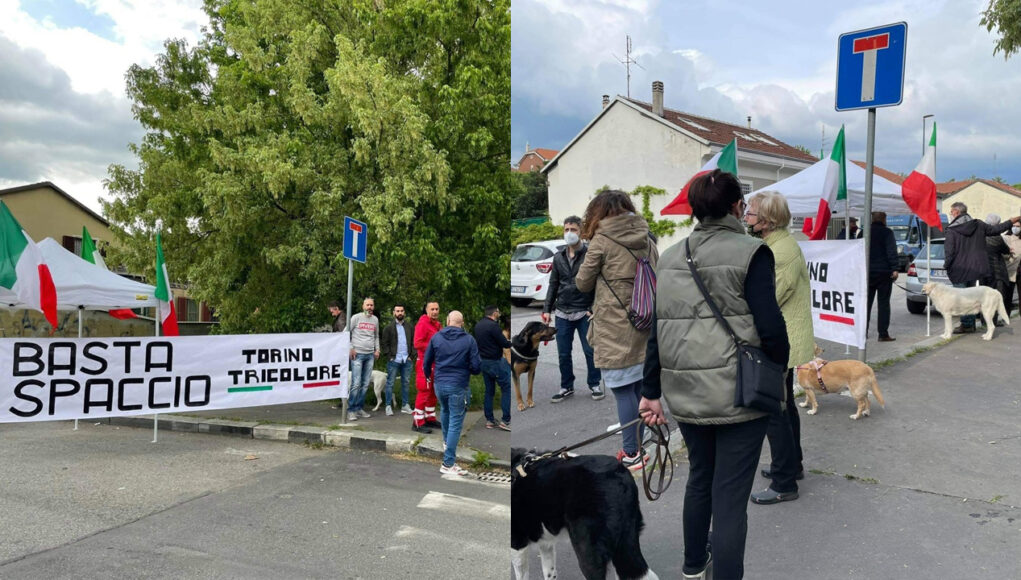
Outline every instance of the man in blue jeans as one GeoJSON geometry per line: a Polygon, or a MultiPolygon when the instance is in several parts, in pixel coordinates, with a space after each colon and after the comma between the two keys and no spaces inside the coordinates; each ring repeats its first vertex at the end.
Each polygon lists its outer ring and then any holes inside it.
{"type": "Polygon", "coordinates": [[[352,370],[352,376],[347,421],[356,421],[359,417],[367,418],[372,416],[363,409],[367,388],[370,383],[374,362],[380,355],[379,322],[377,317],[373,314],[375,301],[371,298],[365,298],[363,302],[363,312],[353,316],[350,323],[350,335],[352,370]]]}
{"type": "Polygon", "coordinates": [[[486,429],[497,428],[510,432],[510,366],[503,354],[504,350],[511,347],[511,343],[504,335],[498,321],[501,314],[499,308],[491,305],[485,308],[485,317],[475,326],[474,333],[480,354],[482,374],[485,385],[484,412],[486,419],[486,429]],[[497,383],[500,388],[502,417],[499,422],[494,418],[493,402],[497,383]]]}
{"type": "Polygon", "coordinates": [[[586,340],[595,292],[581,292],[575,284],[575,279],[588,247],[580,241],[581,219],[577,216],[568,216],[564,222],[564,238],[567,246],[555,254],[542,316],[543,322],[549,324],[552,311],[556,320],[556,338],[561,378],[561,390],[551,398],[554,404],[573,396],[575,379],[572,354],[575,330],[578,334],[587,365],[586,381],[594,400],[601,400],[605,395],[600,386],[601,372],[594,365],[592,348],[586,340]]]}
{"type": "Polygon", "coordinates": [[[447,326],[434,335],[430,341],[423,358],[423,367],[428,376],[431,368],[436,393],[441,407],[440,419],[445,445],[443,463],[440,470],[441,474],[464,475],[468,472],[456,464],[456,449],[461,433],[470,395],[469,377],[473,374],[479,374],[481,370],[481,361],[477,344],[474,338],[463,330],[463,315],[457,311],[451,311],[447,318],[447,326]]]}
{"type": "Polygon", "coordinates": [[[387,416],[392,416],[394,403],[393,388],[396,376],[399,372],[401,379],[401,414],[413,414],[409,402],[409,383],[416,353],[413,347],[414,327],[409,323],[405,323],[405,308],[403,304],[396,304],[393,308],[393,321],[383,329],[381,337],[381,348],[383,357],[387,360],[387,378],[385,390],[385,412],[387,416]]]}

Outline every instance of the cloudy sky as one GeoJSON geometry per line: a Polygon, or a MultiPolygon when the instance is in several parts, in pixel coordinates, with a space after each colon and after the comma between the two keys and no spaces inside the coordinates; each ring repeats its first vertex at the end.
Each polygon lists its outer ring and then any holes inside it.
{"type": "Polygon", "coordinates": [[[707,0],[514,0],[512,10],[512,161],[519,159],[526,146],[561,149],[600,111],[602,94],[626,94],[626,71],[617,59],[624,57],[626,34],[632,36],[633,54],[643,68],[632,67],[631,96],[651,102],[651,81],[664,81],[666,107],[743,125],[750,114],[755,127],[791,144],[806,146],[818,156],[824,126],[828,145],[841,125],[845,123],[849,158],[864,160],[868,113],[834,111],[837,38],[842,33],[903,21],[908,23],[904,100],[900,106],[877,109],[876,164],[892,171],[909,173],[921,158],[923,115],[934,114],[938,125],[937,181],[998,176],[1012,184],[1021,182],[1021,55],[1006,62],[1001,54],[993,56],[994,35],[978,25],[986,0],[871,0],[843,3],[810,1],[718,2],[707,0]]]}
{"type": "Polygon", "coordinates": [[[152,65],[166,38],[184,38],[194,45],[206,20],[199,0],[0,0],[0,188],[50,180],[96,211],[100,211],[99,197],[104,193],[102,182],[110,164],[137,165],[126,146],[141,139],[142,127],[133,119],[125,91],[124,74],[132,64],[152,65]]]}

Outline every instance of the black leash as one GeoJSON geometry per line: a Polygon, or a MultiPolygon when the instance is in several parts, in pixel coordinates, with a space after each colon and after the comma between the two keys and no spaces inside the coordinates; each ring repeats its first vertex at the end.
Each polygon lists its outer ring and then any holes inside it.
{"type": "MultiPolygon", "coordinates": [[[[647,462],[642,462],[642,469],[643,489],[647,498],[651,501],[657,500],[667,489],[672,482],[674,467],[674,462],[669,449],[670,432],[661,425],[646,425],[652,435],[651,439],[655,445],[654,454],[651,460],[652,466],[646,469],[647,462]],[[652,489],[653,477],[658,470],[659,475],[657,489],[652,489]],[[666,472],[669,464],[669,473],[666,472]]],[[[528,457],[515,468],[521,477],[527,477],[527,468],[540,461],[558,457],[564,459],[568,458],[568,452],[591,444],[617,434],[634,425],[636,432],[636,438],[641,444],[640,429],[641,416],[611,431],[606,432],[576,444],[563,447],[554,451],[528,457]]],[[[644,449],[640,444],[639,453],[643,453],[644,449]]]]}

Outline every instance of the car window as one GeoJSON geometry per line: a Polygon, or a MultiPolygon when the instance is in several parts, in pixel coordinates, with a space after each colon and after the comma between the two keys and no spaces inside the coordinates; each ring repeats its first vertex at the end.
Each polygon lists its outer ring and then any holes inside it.
{"type": "MultiPolygon", "coordinates": [[[[934,260],[941,260],[945,259],[944,244],[942,243],[933,243],[931,246],[931,258],[934,260]]],[[[926,260],[926,249],[924,245],[917,257],[918,260],[926,260]]]]}
{"type": "Polygon", "coordinates": [[[897,241],[904,241],[908,239],[909,227],[907,226],[890,226],[889,229],[891,229],[897,241]]]}
{"type": "Polygon", "coordinates": [[[543,246],[533,245],[523,245],[516,248],[511,258],[511,262],[529,262],[545,260],[552,257],[553,253],[550,249],[543,246]]]}

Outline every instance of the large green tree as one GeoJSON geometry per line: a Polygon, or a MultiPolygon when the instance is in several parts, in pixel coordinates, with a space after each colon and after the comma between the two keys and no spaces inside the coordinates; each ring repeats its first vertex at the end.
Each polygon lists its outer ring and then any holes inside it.
{"type": "Polygon", "coordinates": [[[994,47],[994,55],[1002,51],[1006,60],[1021,49],[1021,0],[990,0],[987,9],[983,11],[980,25],[985,26],[989,32],[996,29],[1000,36],[994,47]]]}
{"type": "Polygon", "coordinates": [[[536,171],[514,174],[519,187],[515,190],[512,215],[513,219],[533,218],[548,215],[548,183],[546,174],[536,171]]]}
{"type": "Polygon", "coordinates": [[[510,0],[205,0],[210,23],[197,47],[171,39],[153,67],[132,66],[126,77],[135,116],[147,130],[142,142],[131,146],[138,159],[138,170],[112,165],[107,185],[113,199],[103,207],[121,244],[114,256],[135,271],[152,271],[154,231],[161,226],[171,276],[191,283],[193,295],[216,306],[224,332],[278,332],[307,330],[325,319],[324,302],[345,296],[347,264],[342,255],[343,216],[349,215],[369,223],[368,264],[355,266],[356,309],[362,296],[374,295],[378,309],[403,300],[413,313],[428,296],[440,299],[444,310],[458,308],[472,318],[486,303],[503,303],[509,294],[510,151],[510,0]]]}

